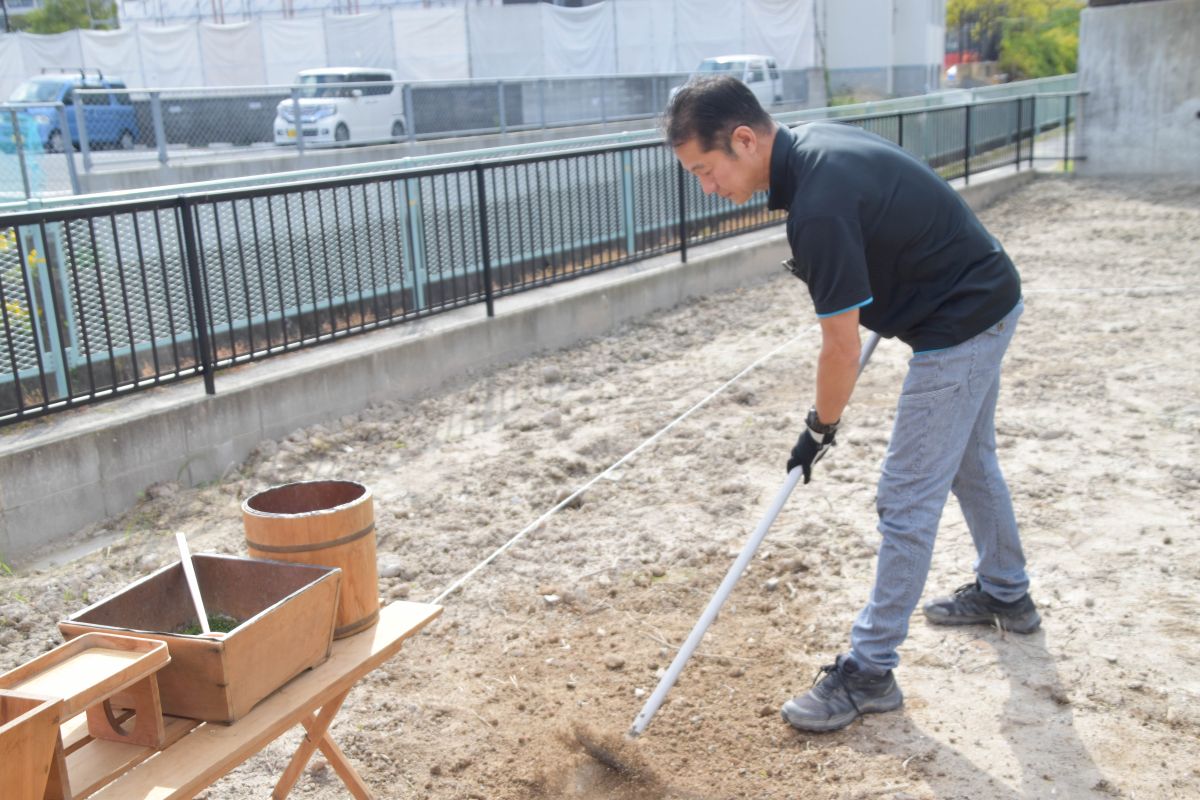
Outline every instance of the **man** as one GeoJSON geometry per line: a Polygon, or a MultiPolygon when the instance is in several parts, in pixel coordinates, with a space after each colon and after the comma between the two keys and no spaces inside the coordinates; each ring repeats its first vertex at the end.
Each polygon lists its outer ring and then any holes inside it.
{"type": "Polygon", "coordinates": [[[673,97],[664,119],[667,138],[681,164],[698,178],[704,190],[742,204],[758,191],[767,191],[770,209],[786,209],[791,271],[808,285],[823,337],[816,372],[815,401],[786,467],[801,468],[807,484],[815,464],[834,442],[840,420],[856,382],[860,325],[913,347],[877,492],[878,529],[882,535],[874,588],[852,627],[849,653],[837,657],[810,691],[783,704],[782,715],[792,726],[805,731],[836,731],[863,714],[897,709],[904,701],[893,674],[910,617],[924,589],[940,515],[951,490],[957,497],[977,549],[976,580],[923,608],[928,621],[937,624],[997,624],[1021,634],[1037,630],[1041,619],[1027,591],[1029,582],[1011,500],[995,454],[994,419],[1002,359],[1022,310],[1019,277],[1010,259],[954,190],[925,165],[882,138],[839,123],[810,123],[793,131],[775,124],[744,85],[729,76],[692,81],[673,97]]]}

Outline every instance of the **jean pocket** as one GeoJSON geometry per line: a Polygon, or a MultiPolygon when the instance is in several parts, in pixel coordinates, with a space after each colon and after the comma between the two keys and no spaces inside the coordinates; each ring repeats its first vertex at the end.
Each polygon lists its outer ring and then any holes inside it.
{"type": "Polygon", "coordinates": [[[893,472],[911,474],[922,474],[936,470],[944,460],[956,458],[950,451],[961,398],[965,388],[960,382],[933,390],[902,394],[899,399],[896,421],[887,458],[886,470],[893,472]]]}

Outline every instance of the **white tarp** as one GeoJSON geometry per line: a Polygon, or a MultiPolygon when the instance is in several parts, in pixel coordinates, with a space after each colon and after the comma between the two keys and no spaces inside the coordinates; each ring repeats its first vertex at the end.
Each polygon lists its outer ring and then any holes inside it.
{"type": "Polygon", "coordinates": [[[447,80],[470,78],[470,66],[467,54],[467,39],[466,16],[462,8],[397,9],[392,10],[392,19],[397,76],[401,80],[447,80]]]}
{"type": "Polygon", "coordinates": [[[143,77],[147,88],[170,88],[204,86],[204,82],[197,26],[193,24],[164,27],[137,26],[137,34],[142,55],[143,77]]]}
{"type": "Polygon", "coordinates": [[[703,59],[714,56],[744,53],[743,34],[743,3],[731,3],[726,0],[675,0],[675,57],[676,69],[682,71],[693,71],[703,59]]]}
{"type": "Polygon", "coordinates": [[[320,17],[307,17],[287,20],[276,20],[264,21],[262,25],[263,41],[263,51],[266,73],[266,83],[273,85],[292,84],[298,72],[305,69],[327,66],[324,23],[320,17]]]}
{"type": "Polygon", "coordinates": [[[356,15],[333,15],[325,17],[328,66],[353,67],[395,68],[394,43],[391,27],[391,15],[385,11],[356,15]]]}
{"type": "Polygon", "coordinates": [[[15,34],[0,35],[0,101],[6,101],[19,84],[28,78],[29,74],[25,67],[19,37],[15,34]]]}
{"type": "Polygon", "coordinates": [[[798,2],[794,0],[743,0],[745,41],[744,52],[773,56],[780,69],[806,69],[816,65],[812,2],[798,2]]]}
{"type": "Polygon", "coordinates": [[[658,0],[622,0],[615,3],[616,20],[614,33],[617,49],[617,71],[621,73],[656,73],[677,71],[673,49],[675,36],[673,7],[671,3],[658,0]]]}
{"type": "Polygon", "coordinates": [[[611,0],[585,7],[573,8],[540,4],[543,51],[542,73],[549,75],[598,75],[615,73],[617,68],[614,38],[614,19],[611,0]]]}
{"type": "Polygon", "coordinates": [[[540,3],[501,6],[467,6],[467,22],[471,64],[471,77],[480,78],[540,76],[544,74],[540,3]]]}
{"type": "Polygon", "coordinates": [[[22,33],[18,34],[22,49],[22,54],[25,68],[31,77],[46,71],[66,71],[77,70],[83,66],[83,61],[77,29],[67,32],[50,35],[37,35],[22,33]]]}
{"type": "Polygon", "coordinates": [[[81,52],[84,67],[99,69],[105,77],[122,79],[130,88],[137,88],[144,85],[142,75],[141,61],[135,29],[128,28],[111,31],[79,30],[81,52]]]}
{"type": "Polygon", "coordinates": [[[202,23],[199,27],[200,55],[206,86],[218,86],[263,85],[266,81],[261,32],[257,21],[233,24],[221,25],[202,23]]]}

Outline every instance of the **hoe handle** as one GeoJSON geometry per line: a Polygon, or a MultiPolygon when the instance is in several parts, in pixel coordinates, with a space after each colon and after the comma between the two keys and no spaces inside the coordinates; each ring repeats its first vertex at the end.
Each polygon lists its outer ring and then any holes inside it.
{"type": "MultiPolygon", "coordinates": [[[[802,475],[802,468],[798,466],[789,472],[783,486],[772,501],[771,505],[733,564],[666,672],[634,721],[629,732],[630,737],[643,733],[675,683],[683,668],[757,550],[773,522],[802,475]]],[[[878,334],[872,333],[861,349],[859,368],[860,374],[871,356],[879,340],[878,334]]]]}

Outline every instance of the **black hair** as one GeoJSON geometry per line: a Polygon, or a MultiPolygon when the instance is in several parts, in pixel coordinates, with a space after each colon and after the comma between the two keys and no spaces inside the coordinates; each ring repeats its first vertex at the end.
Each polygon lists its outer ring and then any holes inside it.
{"type": "Polygon", "coordinates": [[[759,132],[770,131],[774,122],[747,85],[732,76],[704,76],[691,79],[673,95],[660,123],[669,144],[676,147],[694,139],[705,153],[719,146],[727,153],[732,152],[730,136],[737,127],[745,125],[759,132]]]}

